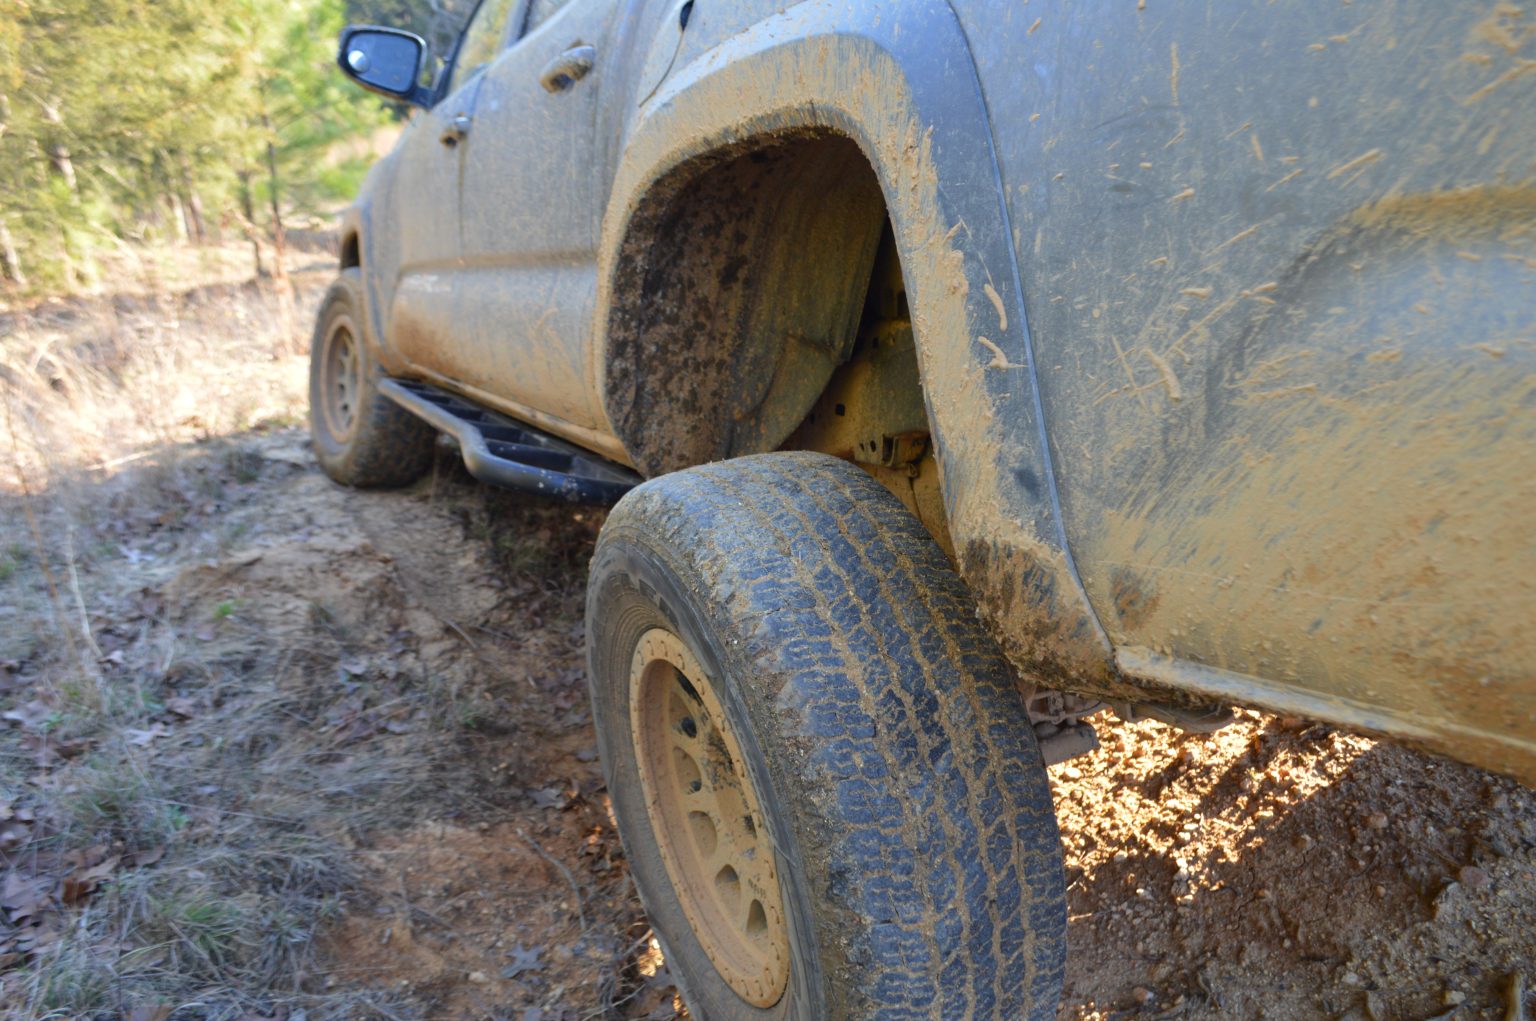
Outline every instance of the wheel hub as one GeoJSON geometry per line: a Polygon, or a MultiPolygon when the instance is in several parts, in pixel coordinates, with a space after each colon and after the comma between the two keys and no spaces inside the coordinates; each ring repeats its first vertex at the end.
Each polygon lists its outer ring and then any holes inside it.
{"type": "Polygon", "coordinates": [[[328,430],[336,440],[343,440],[350,436],[357,422],[357,406],[360,388],[360,362],[356,339],[350,319],[344,316],[337,316],[325,338],[321,361],[322,371],[321,391],[323,412],[328,430]]]}
{"type": "Polygon", "coordinates": [[[756,792],[743,767],[744,760],[711,682],[680,638],[659,627],[643,634],[632,661],[630,709],[641,784],[662,858],[686,916],[719,974],[742,999],[758,1007],[771,1006],[783,996],[789,974],[789,942],[772,843],[756,792]]]}

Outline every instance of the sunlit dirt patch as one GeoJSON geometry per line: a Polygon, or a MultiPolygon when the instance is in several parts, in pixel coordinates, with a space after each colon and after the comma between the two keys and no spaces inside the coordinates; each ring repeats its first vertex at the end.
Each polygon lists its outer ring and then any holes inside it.
{"type": "Polygon", "coordinates": [[[1361,1017],[1430,1018],[1456,1007],[1459,1017],[1504,1017],[1509,973],[1536,973],[1536,798],[1515,783],[1390,745],[1293,720],[1244,713],[1237,724],[1209,737],[1186,736],[1154,722],[1103,726],[1104,748],[1052,770],[1068,864],[1070,947],[1065,1018],[1145,1016],[1310,1019],[1362,1011],[1361,1017]]]}

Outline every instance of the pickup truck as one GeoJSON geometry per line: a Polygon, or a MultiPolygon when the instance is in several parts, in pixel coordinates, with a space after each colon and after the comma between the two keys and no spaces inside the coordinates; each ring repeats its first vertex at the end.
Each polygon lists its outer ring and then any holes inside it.
{"type": "Polygon", "coordinates": [[[321,309],[312,352],[313,443],[325,471],[344,485],[402,486],[421,476],[445,432],[483,481],[575,501],[613,505],[589,570],[588,669],[605,775],[637,887],[695,1018],[1052,1018],[1061,989],[1066,919],[1060,847],[1046,768],[1095,745],[1095,713],[1211,730],[1238,705],[1315,718],[1536,782],[1536,12],[1495,0],[1225,0],[1221,3],[946,0],[483,0],[451,54],[429,55],[420,37],[371,25],[347,29],[338,62],[350,78],[418,109],[344,218],[339,277],[321,309]]]}

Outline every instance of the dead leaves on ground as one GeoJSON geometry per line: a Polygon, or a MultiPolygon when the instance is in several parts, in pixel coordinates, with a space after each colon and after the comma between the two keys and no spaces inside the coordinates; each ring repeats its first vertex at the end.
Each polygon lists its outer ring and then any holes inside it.
{"type": "Polygon", "coordinates": [[[0,972],[50,948],[63,935],[68,923],[67,910],[78,908],[121,870],[154,864],[165,853],[162,846],[138,852],[125,852],[103,844],[88,848],[59,852],[35,851],[24,856],[0,853],[0,862],[7,868],[0,886],[0,972]]]}
{"type": "MultiPolygon", "coordinates": [[[[34,678],[19,678],[10,691],[23,691],[0,716],[0,720],[12,730],[14,747],[24,752],[36,770],[28,782],[40,792],[36,796],[24,795],[18,801],[0,800],[0,971],[5,971],[52,947],[69,928],[69,917],[122,870],[154,864],[164,853],[165,848],[131,849],[117,843],[70,849],[64,846],[57,818],[24,802],[47,805],[49,792],[69,789],[68,773],[58,770],[94,746],[91,738],[66,736],[68,717],[56,691],[34,692],[34,678]]],[[[173,733],[168,721],[181,714],[164,712],[145,729],[124,728],[123,735],[127,745],[141,748],[173,733]]],[[[4,676],[16,679],[19,665],[6,662],[4,676]]],[[[191,703],[177,707],[192,713],[191,703]]]]}

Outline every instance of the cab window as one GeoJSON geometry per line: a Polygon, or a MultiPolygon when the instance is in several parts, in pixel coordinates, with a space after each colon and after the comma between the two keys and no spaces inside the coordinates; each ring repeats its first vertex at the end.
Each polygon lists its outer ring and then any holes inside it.
{"type": "Polygon", "coordinates": [[[518,0],[483,0],[462,36],[448,85],[448,92],[452,93],[496,58],[502,47],[509,18],[518,0]]]}

